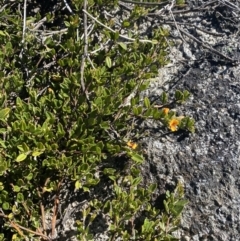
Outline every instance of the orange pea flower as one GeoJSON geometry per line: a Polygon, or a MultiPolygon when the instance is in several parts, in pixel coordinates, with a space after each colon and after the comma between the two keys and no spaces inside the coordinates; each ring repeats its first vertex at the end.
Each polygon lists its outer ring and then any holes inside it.
{"type": "Polygon", "coordinates": [[[172,131],[177,131],[179,123],[180,123],[178,119],[174,118],[170,120],[169,125],[169,129],[172,131]]]}
{"type": "Polygon", "coordinates": [[[168,114],[169,110],[169,108],[163,108],[163,112],[166,116],[168,114]]]}
{"type": "Polygon", "coordinates": [[[133,149],[133,150],[137,148],[138,145],[136,145],[138,144],[131,141],[128,141],[127,144],[129,147],[133,149]]]}

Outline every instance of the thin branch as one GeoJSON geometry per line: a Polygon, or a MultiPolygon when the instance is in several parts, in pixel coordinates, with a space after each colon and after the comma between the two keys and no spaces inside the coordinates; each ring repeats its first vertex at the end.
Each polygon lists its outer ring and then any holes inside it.
{"type": "Polygon", "coordinates": [[[20,53],[19,56],[21,59],[23,56],[24,47],[23,45],[25,41],[26,24],[26,18],[27,4],[27,0],[24,0],[24,8],[23,13],[24,11],[23,16],[23,23],[22,38],[22,48],[20,53]]]}
{"type": "Polygon", "coordinates": [[[151,7],[155,6],[162,7],[170,3],[170,1],[162,2],[158,3],[160,2],[143,2],[137,1],[125,0],[121,0],[122,2],[134,4],[139,5],[145,5],[147,7],[151,7]]]}
{"type": "Polygon", "coordinates": [[[185,41],[180,31],[179,32],[179,28],[175,20],[175,18],[172,12],[172,10],[171,10],[175,2],[175,0],[172,0],[172,2],[170,6],[169,5],[168,9],[173,20],[175,24],[176,28],[179,33],[179,34],[182,39],[184,43],[185,41]]]}
{"type": "Polygon", "coordinates": [[[8,6],[8,5],[9,4],[5,4],[2,8],[1,6],[0,13],[8,6]]]}
{"type": "Polygon", "coordinates": [[[21,229],[33,234],[34,234],[43,238],[46,240],[53,240],[51,239],[45,235],[41,233],[39,233],[24,227],[12,221],[10,223],[11,226],[17,229],[21,229]]]}
{"type": "MultiPolygon", "coordinates": [[[[86,56],[87,58],[88,50],[88,46],[87,29],[88,29],[87,24],[87,18],[86,14],[84,14],[84,23],[83,22],[84,26],[84,52],[82,56],[81,69],[81,86],[84,93],[85,93],[85,89],[84,76],[85,60],[86,56]]],[[[85,13],[86,7],[87,9],[87,2],[88,1],[84,0],[83,12],[85,13]]]]}
{"type": "Polygon", "coordinates": [[[27,0],[24,0],[24,8],[23,23],[23,28],[22,39],[22,43],[24,43],[25,39],[26,25],[26,12],[27,4],[27,0]]]}
{"type": "Polygon", "coordinates": [[[88,93],[85,87],[84,78],[85,61],[88,55],[88,37],[87,32],[88,28],[87,23],[87,15],[84,13],[88,12],[86,11],[87,7],[87,0],[84,0],[83,10],[84,14],[84,19],[83,23],[84,27],[84,52],[82,56],[82,60],[80,69],[81,79],[81,84],[82,90],[84,93],[86,97],[89,108],[91,107],[89,98],[88,93]]]}
{"type": "Polygon", "coordinates": [[[100,46],[102,46],[97,49],[90,52],[90,54],[94,54],[104,49],[105,47],[106,46],[107,46],[110,40],[107,40],[107,42],[103,44],[100,43],[100,46]]]}
{"type": "Polygon", "coordinates": [[[5,215],[5,214],[1,208],[0,210],[0,217],[2,217],[8,220],[9,220],[10,226],[11,226],[16,229],[19,234],[24,237],[25,237],[22,231],[20,230],[24,230],[30,233],[34,234],[43,238],[46,240],[53,240],[51,239],[45,235],[41,233],[37,232],[34,231],[24,227],[9,219],[8,215],[5,215]]]}
{"type": "Polygon", "coordinates": [[[94,65],[92,61],[89,56],[89,54],[87,57],[89,62],[90,62],[91,65],[93,69],[97,69],[94,67],[94,65]]]}
{"type": "MultiPolygon", "coordinates": [[[[91,33],[93,31],[94,28],[94,24],[91,25],[90,26],[88,26],[87,31],[88,31],[88,34],[87,34],[88,37],[91,33]],[[90,30],[89,29],[90,29],[90,30]],[[88,30],[89,30],[89,31],[88,30]]],[[[84,33],[81,36],[80,38],[81,40],[84,39],[84,36],[85,36],[84,33]]]]}
{"type": "Polygon", "coordinates": [[[63,177],[58,184],[57,191],[56,195],[54,199],[54,205],[52,218],[51,227],[52,225],[52,230],[51,234],[52,238],[54,237],[56,224],[57,218],[59,207],[60,199],[59,201],[60,190],[62,185],[63,179],[63,177]]]}
{"type": "Polygon", "coordinates": [[[71,14],[73,14],[73,12],[66,0],[63,0],[66,7],[71,14]]]}
{"type": "MultiPolygon", "coordinates": [[[[46,231],[45,216],[45,210],[44,205],[42,201],[42,194],[44,194],[45,191],[43,187],[42,192],[42,193],[39,190],[39,188],[37,188],[37,192],[40,199],[41,199],[40,204],[41,216],[42,220],[43,234],[46,235],[46,231]]],[[[50,180],[50,178],[47,178],[44,184],[44,186],[45,188],[50,180]]]]}
{"type": "MultiPolygon", "coordinates": [[[[84,9],[83,8],[83,12],[87,15],[93,20],[96,21],[96,22],[110,31],[114,33],[116,33],[116,31],[105,25],[99,21],[99,20],[94,17],[84,9]]],[[[128,37],[124,35],[119,34],[120,37],[130,41],[135,41],[135,39],[128,37]]],[[[139,42],[152,43],[154,42],[150,40],[140,39],[139,42]]]]}
{"type": "Polygon", "coordinates": [[[202,6],[196,8],[184,10],[179,10],[173,11],[173,14],[183,14],[191,12],[201,12],[208,9],[207,7],[218,2],[218,0],[214,0],[210,2],[208,2],[202,6]]]}
{"type": "Polygon", "coordinates": [[[44,31],[44,32],[40,30],[38,30],[34,28],[35,29],[29,29],[30,31],[39,32],[40,32],[42,36],[47,36],[57,34],[66,33],[68,29],[66,28],[60,30],[50,31],[44,31]]]}
{"type": "Polygon", "coordinates": [[[45,17],[38,22],[34,24],[34,26],[33,30],[37,30],[38,29],[47,21],[47,17],[45,17]]]}

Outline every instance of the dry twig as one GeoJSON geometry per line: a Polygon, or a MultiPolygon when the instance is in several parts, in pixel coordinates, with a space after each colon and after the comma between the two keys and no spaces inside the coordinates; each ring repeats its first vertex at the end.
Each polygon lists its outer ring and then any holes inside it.
{"type": "Polygon", "coordinates": [[[81,83],[82,91],[83,91],[86,97],[89,108],[91,108],[90,102],[87,89],[85,88],[84,77],[85,61],[88,56],[88,37],[87,28],[88,30],[87,21],[87,13],[86,15],[87,9],[87,0],[84,0],[84,4],[83,8],[84,16],[83,22],[84,28],[84,52],[82,56],[82,60],[80,69],[81,81],[80,79],[81,83]]]}
{"type": "Polygon", "coordinates": [[[125,0],[121,0],[123,1],[119,1],[122,2],[129,3],[139,5],[144,5],[146,7],[152,7],[154,6],[163,7],[168,4],[170,3],[170,1],[162,2],[158,3],[160,2],[145,2],[137,1],[125,0]]]}
{"type": "Polygon", "coordinates": [[[11,227],[13,227],[19,234],[21,236],[25,238],[25,240],[28,240],[26,236],[23,234],[22,230],[27,231],[29,233],[31,233],[41,237],[45,240],[51,241],[51,239],[45,235],[39,232],[34,231],[24,227],[15,222],[10,220],[7,214],[6,216],[1,208],[0,210],[1,211],[0,216],[1,217],[2,217],[8,220],[11,227]]]}

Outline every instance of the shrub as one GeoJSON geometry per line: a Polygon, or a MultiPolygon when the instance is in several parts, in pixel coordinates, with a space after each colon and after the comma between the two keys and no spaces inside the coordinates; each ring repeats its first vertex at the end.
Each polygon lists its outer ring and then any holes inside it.
{"type": "MultiPolygon", "coordinates": [[[[194,130],[193,120],[188,117],[177,117],[174,111],[166,111],[168,100],[165,92],[161,97],[163,105],[161,108],[154,106],[146,96],[142,101],[138,94],[148,87],[148,79],[157,76],[159,67],[167,63],[167,31],[161,28],[152,30],[152,39],[143,38],[139,30],[135,31],[134,21],[141,21],[148,10],[136,5],[128,17],[116,24],[114,19],[108,19],[103,15],[116,9],[118,1],[90,1],[74,0],[70,9],[75,13],[69,14],[56,10],[55,14],[47,13],[45,19],[39,14],[31,14],[25,18],[26,6],[20,3],[21,13],[16,2],[2,6],[0,14],[1,21],[0,40],[1,47],[0,56],[0,105],[0,202],[2,206],[0,215],[3,220],[1,240],[35,240],[57,238],[56,221],[59,217],[58,211],[61,193],[66,182],[74,183],[76,190],[83,193],[92,193],[94,186],[98,184],[101,176],[105,176],[112,181],[113,191],[112,198],[103,203],[98,200],[90,200],[87,208],[81,208],[82,219],[77,221],[80,241],[93,239],[90,229],[91,222],[102,211],[111,219],[108,234],[113,241],[117,236],[129,241],[135,237],[139,240],[175,240],[171,234],[179,222],[179,216],[186,202],[182,200],[183,196],[182,185],[178,185],[175,193],[168,193],[163,214],[151,205],[151,194],[157,189],[154,184],[147,188],[142,187],[138,165],[142,163],[143,158],[135,143],[126,138],[135,126],[131,125],[133,118],[151,118],[161,122],[172,131],[183,129],[190,131],[194,130]],[[127,172],[120,172],[114,164],[115,157],[119,155],[127,157],[130,168],[127,172]],[[134,220],[140,213],[144,213],[144,219],[139,228],[134,227],[134,220]],[[51,216],[51,227],[47,226],[46,214],[51,216]],[[113,163],[111,168],[104,166],[109,160],[113,163]],[[24,27],[20,26],[23,21],[24,27]]],[[[184,102],[190,93],[184,91],[176,91],[176,102],[184,102]]],[[[30,7],[28,13],[34,13],[30,7]]]]}

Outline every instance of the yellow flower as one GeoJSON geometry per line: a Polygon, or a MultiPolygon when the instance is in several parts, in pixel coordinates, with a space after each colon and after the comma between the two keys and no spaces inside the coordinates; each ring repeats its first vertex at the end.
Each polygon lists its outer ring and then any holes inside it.
{"type": "Polygon", "coordinates": [[[169,129],[172,131],[177,131],[179,123],[180,123],[178,119],[174,118],[170,120],[169,125],[169,129]]]}
{"type": "Polygon", "coordinates": [[[163,112],[166,116],[168,114],[169,110],[169,108],[163,108],[163,112]]]}
{"type": "Polygon", "coordinates": [[[137,148],[138,145],[135,143],[131,141],[128,141],[127,144],[129,147],[133,149],[133,150],[137,148]]]}

